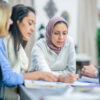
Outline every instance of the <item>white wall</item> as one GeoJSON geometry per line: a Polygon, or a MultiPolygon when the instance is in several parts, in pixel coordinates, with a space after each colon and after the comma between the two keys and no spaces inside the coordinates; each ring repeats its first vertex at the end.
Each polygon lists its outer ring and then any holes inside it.
{"type": "MultiPolygon", "coordinates": [[[[59,16],[60,16],[63,11],[67,11],[69,13],[70,17],[69,33],[73,38],[76,44],[77,42],[77,21],[78,7],[78,0],[54,0],[55,3],[57,8],[57,12],[56,15],[59,16]]],[[[48,18],[44,10],[44,8],[46,4],[48,1],[49,0],[35,0],[35,8],[37,12],[37,19],[36,24],[36,28],[37,30],[41,22],[42,23],[45,25],[47,25],[49,19],[48,18]]],[[[38,33],[38,31],[36,34],[37,37],[38,33]]]]}
{"type": "Polygon", "coordinates": [[[100,0],[96,0],[99,2],[97,2],[97,6],[100,10],[100,0]]]}
{"type": "Polygon", "coordinates": [[[4,1],[9,2],[8,0],[4,0],[4,1]]]}

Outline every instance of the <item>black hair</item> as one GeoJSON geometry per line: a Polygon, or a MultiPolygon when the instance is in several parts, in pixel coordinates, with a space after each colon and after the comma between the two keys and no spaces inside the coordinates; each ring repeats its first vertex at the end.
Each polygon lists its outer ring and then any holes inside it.
{"type": "Polygon", "coordinates": [[[19,4],[14,6],[13,5],[11,18],[13,22],[13,23],[10,27],[10,29],[9,30],[14,39],[14,49],[16,57],[17,57],[20,46],[21,43],[25,48],[27,42],[23,40],[21,32],[19,29],[18,25],[17,24],[18,19],[20,22],[22,21],[24,17],[28,16],[28,14],[30,11],[34,13],[35,15],[35,10],[32,8],[28,6],[24,6],[23,4],[19,4]]]}
{"type": "Polygon", "coordinates": [[[64,23],[67,27],[68,29],[68,23],[64,21],[59,21],[55,23],[54,26],[54,28],[57,24],[64,23]]]}

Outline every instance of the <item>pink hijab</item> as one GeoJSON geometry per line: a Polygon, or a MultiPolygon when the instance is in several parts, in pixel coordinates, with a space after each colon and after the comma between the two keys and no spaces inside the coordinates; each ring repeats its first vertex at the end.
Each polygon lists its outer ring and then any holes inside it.
{"type": "Polygon", "coordinates": [[[62,21],[68,25],[66,21],[61,17],[53,17],[53,19],[52,17],[48,23],[47,27],[46,28],[46,40],[47,44],[51,50],[52,49],[56,54],[59,54],[61,50],[61,48],[57,47],[52,43],[51,38],[51,34],[53,30],[54,26],[57,22],[62,21]]]}

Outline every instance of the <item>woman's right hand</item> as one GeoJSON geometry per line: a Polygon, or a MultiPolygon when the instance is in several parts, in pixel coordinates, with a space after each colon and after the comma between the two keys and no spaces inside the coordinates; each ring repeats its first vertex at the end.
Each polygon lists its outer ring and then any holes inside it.
{"type": "Polygon", "coordinates": [[[54,82],[58,81],[58,77],[53,74],[49,72],[39,72],[38,71],[39,79],[47,81],[54,82]]]}
{"type": "Polygon", "coordinates": [[[59,80],[60,82],[71,83],[75,82],[79,77],[79,75],[77,74],[70,73],[66,75],[61,75],[59,76],[59,80]]]}
{"type": "Polygon", "coordinates": [[[58,77],[53,74],[49,72],[43,72],[36,71],[32,72],[24,73],[24,80],[43,80],[47,81],[54,82],[58,81],[58,77]]]}

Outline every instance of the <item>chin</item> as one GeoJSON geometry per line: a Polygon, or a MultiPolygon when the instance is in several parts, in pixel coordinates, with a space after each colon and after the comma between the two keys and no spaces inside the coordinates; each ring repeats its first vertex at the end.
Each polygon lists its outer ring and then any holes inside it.
{"type": "Polygon", "coordinates": [[[26,39],[26,41],[29,41],[30,37],[29,39],[26,39]]]}
{"type": "Polygon", "coordinates": [[[63,47],[64,44],[63,43],[59,43],[55,45],[57,46],[56,47],[60,48],[63,47]]]}
{"type": "Polygon", "coordinates": [[[25,38],[22,40],[27,41],[31,38],[25,38]]]}
{"type": "Polygon", "coordinates": [[[63,46],[58,45],[55,47],[61,48],[63,46]]]}

